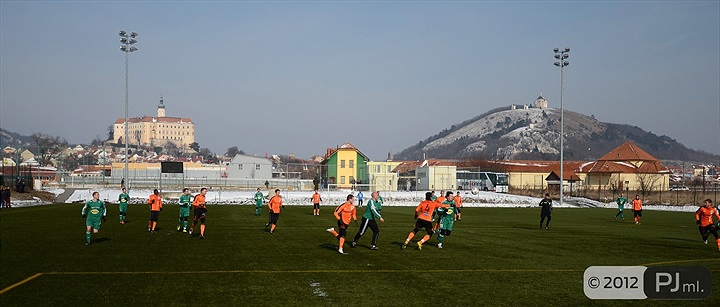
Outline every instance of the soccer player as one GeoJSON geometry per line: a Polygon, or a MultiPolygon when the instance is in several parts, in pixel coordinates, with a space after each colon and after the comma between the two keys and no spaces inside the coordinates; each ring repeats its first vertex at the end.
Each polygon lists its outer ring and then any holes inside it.
{"type": "Polygon", "coordinates": [[[421,228],[425,229],[427,233],[421,240],[417,242],[419,251],[422,249],[422,244],[428,240],[434,234],[432,222],[431,223],[432,214],[438,206],[446,208],[450,206],[432,201],[432,192],[425,192],[426,199],[417,206],[415,210],[415,217],[417,218],[414,229],[409,234],[402,247],[402,249],[406,249],[407,245],[410,241],[421,228]]]}
{"type": "Polygon", "coordinates": [[[148,225],[148,232],[155,233],[160,211],[162,211],[162,200],[157,189],[154,189],[153,194],[149,196],[148,203],[150,206],[150,217],[148,225]]]}
{"type": "Polygon", "coordinates": [[[446,200],[445,191],[443,190],[440,191],[440,196],[439,196],[435,199],[434,200],[435,202],[440,203],[444,202],[446,200]]]}
{"type": "Polygon", "coordinates": [[[255,202],[255,215],[258,216],[260,215],[261,211],[264,201],[264,196],[262,192],[261,193],[260,188],[257,188],[257,190],[254,196],[255,202]]]}
{"type": "Polygon", "coordinates": [[[718,227],[720,227],[720,215],[717,209],[713,207],[712,200],[706,199],[704,202],[704,206],[697,210],[695,216],[697,225],[705,244],[708,244],[707,240],[709,236],[709,234],[713,234],[719,251],[720,253],[720,238],[718,235],[718,227]],[[713,214],[718,220],[717,226],[713,221],[713,214]]]}
{"type": "Polygon", "coordinates": [[[280,189],[275,189],[275,195],[270,199],[268,203],[269,215],[269,222],[264,226],[266,227],[270,226],[270,233],[273,234],[275,233],[275,229],[280,215],[281,208],[284,208],[284,205],[282,203],[282,198],[280,195],[280,189]]]}
{"type": "Polygon", "coordinates": [[[619,211],[616,213],[615,218],[616,219],[620,216],[623,222],[624,221],[625,221],[623,210],[624,210],[624,206],[627,202],[627,199],[624,197],[622,191],[616,201],[618,208],[619,211]]]}
{"type": "Polygon", "coordinates": [[[189,232],[188,231],[187,227],[188,223],[188,218],[190,214],[191,200],[191,196],[188,188],[183,188],[183,194],[179,198],[179,218],[177,228],[178,231],[182,230],[185,233],[189,232]]]}
{"type": "Polygon", "coordinates": [[[463,200],[460,194],[462,193],[459,191],[457,191],[457,193],[454,199],[454,201],[456,206],[455,213],[456,211],[455,217],[455,221],[460,221],[461,219],[461,214],[462,204],[463,200]]]}
{"type": "Polygon", "coordinates": [[[311,198],[313,205],[313,211],[315,216],[319,216],[319,213],[320,203],[322,200],[322,199],[317,189],[316,189],[314,193],[311,198]]]}
{"type": "MultiPolygon", "coordinates": [[[[439,214],[440,218],[439,217],[440,226],[438,236],[438,248],[442,250],[445,236],[450,236],[452,231],[453,225],[456,218],[457,207],[455,203],[451,201],[447,201],[443,203],[449,203],[451,207],[445,208],[441,207],[437,209],[438,211],[442,210],[442,214],[439,214]]],[[[452,193],[451,191],[447,193],[452,193]]]]}
{"type": "Polygon", "coordinates": [[[120,224],[125,224],[127,209],[128,201],[130,198],[126,191],[126,187],[122,187],[122,192],[119,196],[119,214],[120,224]]]}
{"type": "Polygon", "coordinates": [[[200,234],[199,238],[204,239],[206,212],[207,214],[206,203],[206,197],[207,189],[203,187],[201,190],[200,194],[197,194],[194,199],[192,204],[194,208],[194,219],[191,227],[188,234],[192,235],[195,226],[199,221],[201,222],[200,229],[200,234]]]}
{"type": "MultiPolygon", "coordinates": [[[[433,230],[436,231],[440,228],[441,224],[441,221],[444,216],[445,212],[445,208],[439,206],[433,214],[433,220],[436,216],[438,220],[436,220],[434,225],[433,230]]],[[[445,195],[441,196],[444,200],[440,203],[455,207],[453,192],[451,191],[447,191],[445,195]]],[[[440,197],[437,198],[440,199],[440,197]]]]}
{"type": "Polygon", "coordinates": [[[639,221],[642,216],[642,201],[639,196],[640,195],[636,195],[636,196],[631,203],[635,224],[639,224],[639,221]]]}
{"type": "Polygon", "coordinates": [[[549,230],[549,224],[551,220],[551,213],[553,209],[552,204],[549,193],[546,193],[544,197],[540,202],[539,205],[541,209],[540,230],[542,230],[542,224],[546,217],[547,221],[545,225],[545,230],[549,230]]]}
{"type": "Polygon", "coordinates": [[[91,245],[91,230],[97,234],[100,228],[101,222],[106,221],[107,210],[104,202],[99,200],[99,192],[95,191],[92,195],[93,199],[87,202],[81,210],[82,218],[86,218],[86,245],[91,245]]]}
{"type": "Polygon", "coordinates": [[[362,207],[363,205],[363,198],[364,196],[362,192],[360,191],[359,190],[357,195],[358,203],[358,207],[362,207]]]}
{"type": "Polygon", "coordinates": [[[345,241],[345,237],[347,233],[347,228],[349,223],[351,219],[357,223],[356,211],[356,207],[353,203],[354,197],[351,193],[346,197],[346,202],[335,208],[334,215],[337,219],[338,231],[337,231],[332,227],[326,230],[338,239],[339,243],[338,248],[338,254],[344,254],[343,250],[343,246],[345,241]]]}
{"type": "Polygon", "coordinates": [[[382,204],[378,198],[380,193],[376,192],[371,193],[371,198],[368,202],[364,213],[362,219],[360,228],[351,243],[351,247],[355,247],[357,244],[357,242],[366,231],[368,227],[372,230],[373,234],[370,250],[377,250],[377,239],[380,233],[377,223],[375,219],[378,218],[382,223],[384,220],[380,213],[382,209],[382,204]]]}

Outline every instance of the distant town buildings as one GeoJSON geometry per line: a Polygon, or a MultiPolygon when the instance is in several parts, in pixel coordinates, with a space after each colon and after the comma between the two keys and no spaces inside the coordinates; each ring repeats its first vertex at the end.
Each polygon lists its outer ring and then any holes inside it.
{"type": "MultiPolygon", "coordinates": [[[[147,146],[151,147],[162,146],[171,143],[182,149],[188,149],[189,145],[195,141],[195,137],[194,124],[190,118],[170,117],[166,117],[166,110],[162,96],[157,109],[157,116],[148,116],[129,118],[128,123],[128,144],[138,146],[147,146]]],[[[124,144],[125,130],[125,118],[118,118],[113,126],[113,142],[117,144],[124,144]]]]}

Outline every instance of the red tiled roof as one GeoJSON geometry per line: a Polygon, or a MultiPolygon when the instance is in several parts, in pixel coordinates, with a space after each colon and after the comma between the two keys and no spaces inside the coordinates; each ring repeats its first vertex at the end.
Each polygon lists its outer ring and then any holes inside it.
{"type": "Polygon", "coordinates": [[[358,153],[365,158],[366,161],[370,161],[369,157],[367,156],[359,150],[354,146],[348,142],[345,142],[344,144],[336,148],[327,148],[327,150],[324,159],[321,163],[321,164],[325,164],[328,159],[340,149],[352,149],[356,151],[358,153]]]}
{"type": "Polygon", "coordinates": [[[597,161],[659,161],[657,159],[641,149],[635,144],[630,141],[626,141],[626,142],[619,146],[602,157],[597,161]]]}
{"type": "MultiPolygon", "coordinates": [[[[160,123],[193,123],[190,118],[166,117],[160,117],[145,116],[141,117],[129,118],[128,121],[130,123],[149,122],[153,122],[153,119],[160,123]]],[[[118,118],[114,124],[122,124],[125,122],[125,118],[118,118]]]]}

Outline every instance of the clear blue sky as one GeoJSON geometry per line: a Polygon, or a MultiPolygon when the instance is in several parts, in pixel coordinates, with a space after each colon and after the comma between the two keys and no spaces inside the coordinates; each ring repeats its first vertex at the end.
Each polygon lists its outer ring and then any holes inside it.
{"type": "Polygon", "coordinates": [[[130,116],[153,115],[161,94],[165,97],[168,116],[191,117],[196,125],[196,142],[219,153],[234,145],[251,154],[294,154],[305,159],[348,141],[375,160],[384,159],[389,150],[399,151],[450,126],[500,106],[532,103],[541,91],[552,107],[559,107],[559,69],[552,65],[554,47],[571,47],[570,64],[565,71],[565,108],[609,122],[635,125],[659,135],[667,135],[692,148],[720,154],[720,5],[718,1],[498,2],[234,2],[129,1],[125,2],[1,1],[0,6],[0,127],[24,134],[43,132],[62,136],[72,143],[87,143],[97,136],[106,137],[106,128],[124,114],[124,53],[119,50],[118,30],[139,32],[138,52],[130,54],[130,116]]]}

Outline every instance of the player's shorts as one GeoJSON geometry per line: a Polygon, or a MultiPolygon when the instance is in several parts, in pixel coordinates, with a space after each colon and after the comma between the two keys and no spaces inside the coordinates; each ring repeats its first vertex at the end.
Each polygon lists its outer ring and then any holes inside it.
{"type": "Polygon", "coordinates": [[[186,218],[190,216],[190,208],[188,208],[180,207],[179,213],[179,217],[182,218],[186,218]]]}
{"type": "Polygon", "coordinates": [[[313,208],[315,209],[319,209],[320,205],[320,203],[313,203],[313,208]]]}
{"type": "Polygon", "coordinates": [[[642,217],[642,210],[633,210],[633,213],[634,217],[642,217]]]}
{"type": "Polygon", "coordinates": [[[541,218],[550,218],[551,216],[551,212],[549,211],[541,211],[541,218]]]}
{"type": "Polygon", "coordinates": [[[714,224],[709,224],[711,225],[703,226],[698,226],[698,228],[702,236],[705,238],[709,236],[712,233],[715,238],[719,238],[716,225],[714,224]]]}
{"type": "Polygon", "coordinates": [[[160,211],[150,211],[150,221],[157,221],[159,217],[160,211]]]}
{"type": "Polygon", "coordinates": [[[462,207],[456,207],[456,211],[458,214],[461,213],[462,209],[462,207]]]}
{"type": "Polygon", "coordinates": [[[122,213],[126,213],[127,211],[127,203],[120,203],[119,206],[119,212],[122,213]]]}
{"type": "Polygon", "coordinates": [[[281,214],[278,213],[270,213],[269,222],[271,224],[275,224],[276,226],[279,218],[279,216],[281,214]]]}
{"type": "Polygon", "coordinates": [[[257,208],[261,208],[263,206],[262,202],[260,203],[256,203],[255,206],[257,208]]]}
{"type": "Polygon", "coordinates": [[[440,232],[441,235],[446,236],[450,236],[452,231],[451,229],[445,229],[441,228],[439,232],[440,232]]]}
{"type": "Polygon", "coordinates": [[[338,228],[338,237],[346,237],[348,225],[343,223],[342,220],[338,220],[337,222],[338,228]]]}
{"type": "Polygon", "coordinates": [[[432,222],[421,219],[417,219],[416,222],[415,227],[413,230],[413,232],[417,233],[420,229],[424,229],[429,233],[433,233],[433,227],[432,222]]]}
{"type": "Polygon", "coordinates": [[[101,223],[101,219],[99,218],[87,218],[86,221],[86,226],[88,226],[99,231],[101,223]]]}
{"type": "Polygon", "coordinates": [[[195,208],[194,213],[194,220],[203,219],[206,217],[207,209],[198,207],[199,208],[195,208]]]}

